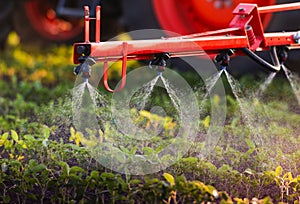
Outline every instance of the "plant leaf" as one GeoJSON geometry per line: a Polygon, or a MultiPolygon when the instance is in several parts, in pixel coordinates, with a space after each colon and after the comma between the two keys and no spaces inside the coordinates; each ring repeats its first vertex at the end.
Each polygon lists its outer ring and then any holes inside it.
{"type": "Polygon", "coordinates": [[[275,175],[279,177],[282,173],[283,170],[281,166],[278,166],[275,171],[275,175]]]}
{"type": "Polygon", "coordinates": [[[7,132],[3,134],[1,138],[4,140],[7,140],[9,133],[7,132]]]}
{"type": "Polygon", "coordinates": [[[35,140],[34,136],[30,135],[26,135],[22,136],[25,137],[23,138],[29,141],[35,141],[35,140]]]}
{"type": "Polygon", "coordinates": [[[163,175],[166,180],[170,185],[171,187],[175,185],[175,180],[173,176],[172,175],[168,173],[164,173],[163,175]]]}
{"type": "Polygon", "coordinates": [[[47,139],[50,137],[50,128],[46,126],[44,126],[43,130],[44,128],[44,138],[47,139]]]}
{"type": "Polygon", "coordinates": [[[255,146],[254,142],[249,139],[245,139],[245,141],[249,148],[250,147],[251,149],[255,149],[255,146]]]}
{"type": "Polygon", "coordinates": [[[11,136],[14,141],[18,142],[19,137],[18,136],[17,132],[13,130],[11,130],[11,136]]]}
{"type": "Polygon", "coordinates": [[[86,171],[82,168],[78,166],[73,166],[71,167],[69,172],[71,173],[69,174],[81,173],[79,172],[84,172],[86,171]]]}

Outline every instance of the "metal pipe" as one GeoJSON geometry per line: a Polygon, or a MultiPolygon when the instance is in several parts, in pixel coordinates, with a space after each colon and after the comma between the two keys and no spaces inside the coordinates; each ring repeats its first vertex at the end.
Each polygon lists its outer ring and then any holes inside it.
{"type": "Polygon", "coordinates": [[[89,15],[89,8],[88,6],[84,6],[84,36],[85,42],[89,42],[89,32],[90,34],[89,29],[90,20],[89,15]]]}
{"type": "Polygon", "coordinates": [[[101,8],[102,7],[98,6],[96,8],[96,21],[95,36],[95,42],[99,43],[100,41],[100,20],[101,16],[100,14],[101,8]]]}
{"type": "Polygon", "coordinates": [[[297,2],[295,3],[281,4],[269,6],[261,7],[258,8],[259,13],[261,14],[266,13],[270,13],[286,11],[295,10],[300,9],[300,2],[297,2]]]}

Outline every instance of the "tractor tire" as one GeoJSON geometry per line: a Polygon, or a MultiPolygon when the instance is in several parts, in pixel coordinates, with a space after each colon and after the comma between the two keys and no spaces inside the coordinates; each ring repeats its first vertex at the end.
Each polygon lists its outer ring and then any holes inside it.
{"type": "Polygon", "coordinates": [[[67,18],[61,17],[56,15],[55,10],[55,1],[49,0],[44,1],[38,0],[28,0],[24,1],[19,1],[16,9],[15,9],[13,21],[14,21],[14,28],[19,36],[22,44],[41,46],[47,45],[64,43],[69,44],[83,40],[83,19],[77,18],[67,18]]]}
{"type": "Polygon", "coordinates": [[[1,50],[5,49],[6,45],[7,38],[9,34],[12,30],[13,28],[12,23],[12,19],[11,19],[13,12],[15,2],[13,1],[0,1],[0,27],[1,25],[0,34],[0,48],[1,50]]]}
{"type": "MultiPolygon", "coordinates": [[[[154,0],[146,0],[142,1],[138,0],[123,0],[122,3],[124,28],[129,31],[144,29],[163,29],[173,31],[180,34],[187,34],[217,29],[226,28],[226,24],[221,27],[214,27],[213,23],[211,28],[200,27],[197,24],[200,20],[193,22],[188,21],[189,16],[182,13],[173,13],[174,17],[174,21],[172,19],[165,19],[163,18],[173,7],[168,8],[164,1],[154,0]],[[165,9],[165,12],[161,9],[159,1],[165,9]],[[172,23],[175,22],[175,25],[172,23]]],[[[300,23],[295,23],[300,17],[299,9],[295,11],[276,13],[271,16],[265,16],[263,20],[266,31],[281,31],[296,30],[300,28],[300,23]]],[[[230,67],[233,67],[232,72],[237,75],[242,74],[259,72],[264,69],[254,61],[245,56],[241,57],[235,57],[231,59],[230,67]]],[[[292,69],[300,68],[300,53],[297,49],[289,52],[289,57],[286,64],[292,69]]],[[[294,2],[293,0],[277,0],[276,4],[280,4],[294,2]]],[[[270,60],[268,53],[262,52],[258,55],[269,60],[270,60]]],[[[162,32],[153,37],[159,38],[166,35],[166,34],[162,32]]],[[[260,3],[266,4],[266,2],[274,2],[276,1],[260,1],[260,3]]],[[[141,37],[133,36],[136,40],[141,37]]],[[[202,23],[203,26],[208,24],[202,23]]],[[[168,0],[168,2],[172,2],[172,0],[168,0]]],[[[219,26],[221,26],[220,22],[219,26]]]]}
{"type": "MultiPolygon", "coordinates": [[[[226,28],[233,17],[232,11],[239,2],[254,3],[258,2],[258,0],[229,0],[223,2],[232,2],[232,5],[221,5],[220,8],[215,8],[214,3],[215,1],[198,0],[182,1],[180,5],[174,0],[167,0],[163,1],[159,0],[146,0],[142,1],[136,0],[122,0],[123,16],[123,21],[125,26],[128,30],[145,29],[162,29],[177,33],[181,35],[196,33],[226,28]]],[[[270,20],[271,15],[266,15],[261,18],[265,26],[266,26],[270,20]]],[[[264,1],[260,1],[259,5],[265,6],[275,2],[275,0],[268,0],[264,1]]]]}

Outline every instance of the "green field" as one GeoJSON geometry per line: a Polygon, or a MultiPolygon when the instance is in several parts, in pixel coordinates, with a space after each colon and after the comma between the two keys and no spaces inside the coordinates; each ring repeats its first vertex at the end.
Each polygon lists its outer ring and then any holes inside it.
{"type": "MultiPolygon", "coordinates": [[[[13,33],[9,39],[9,47],[1,52],[0,67],[0,203],[280,203],[300,203],[300,107],[288,82],[283,75],[277,77],[259,100],[254,98],[248,99],[243,103],[248,109],[255,125],[249,126],[241,113],[239,105],[225,79],[227,110],[224,133],[213,150],[204,158],[199,159],[196,153],[203,150],[203,141],[196,139],[205,135],[211,122],[209,115],[198,121],[199,126],[195,141],[191,141],[191,149],[175,163],[162,171],[147,175],[132,175],[120,174],[102,166],[92,157],[90,152],[83,144],[82,133],[76,131],[72,122],[72,91],[76,77],[73,75],[72,54],[72,46],[66,46],[29,49],[18,44],[18,38],[13,33]]],[[[134,154],[140,149],[152,156],[158,153],[158,146],[142,146],[129,138],[122,150],[127,155],[134,154]]],[[[164,118],[171,118],[159,137],[154,138],[162,144],[172,140],[171,136],[176,130],[176,115],[168,114],[164,118]]],[[[169,97],[158,88],[151,97],[154,105],[166,103],[167,114],[174,112],[169,97]]],[[[246,76],[238,79],[245,94],[255,89],[265,76],[261,77],[260,81],[251,76],[246,76]]],[[[110,130],[111,121],[105,121],[100,135],[106,139],[119,140],[123,135],[110,130]]],[[[149,112],[137,113],[133,106],[132,114],[138,114],[136,122],[145,128],[149,122],[149,112]]],[[[202,86],[190,73],[181,73],[195,87],[202,86]]],[[[103,107],[99,110],[99,115],[104,115],[111,110],[107,107],[103,107]]],[[[110,100],[110,94],[100,88],[104,98],[110,100]]],[[[162,117],[153,115],[152,122],[159,122],[162,117]]],[[[218,96],[213,96],[211,103],[219,104],[218,96]]],[[[208,114],[211,105],[207,103],[203,111],[208,114]]]]}

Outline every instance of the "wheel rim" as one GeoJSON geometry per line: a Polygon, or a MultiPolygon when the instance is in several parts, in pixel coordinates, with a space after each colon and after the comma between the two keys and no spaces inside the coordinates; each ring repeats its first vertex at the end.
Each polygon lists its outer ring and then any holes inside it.
{"type": "MultiPolygon", "coordinates": [[[[154,11],[156,15],[158,21],[163,29],[175,32],[181,34],[189,34],[198,32],[202,32],[210,30],[214,30],[218,29],[227,28],[232,18],[233,18],[232,11],[239,3],[245,3],[258,4],[258,6],[265,6],[275,4],[275,0],[266,0],[264,1],[252,0],[190,0],[186,1],[182,0],[180,2],[173,0],[152,0],[154,11]]],[[[271,15],[269,14],[267,15],[263,15],[261,16],[264,27],[266,27],[271,19],[271,15]]]]}
{"type": "Polygon", "coordinates": [[[69,40],[79,35],[82,31],[83,23],[81,19],[73,19],[75,18],[64,19],[56,15],[55,8],[56,4],[52,1],[46,1],[35,0],[31,1],[26,1],[24,4],[26,14],[33,28],[43,37],[49,40],[56,41],[60,42],[69,40]]]}

